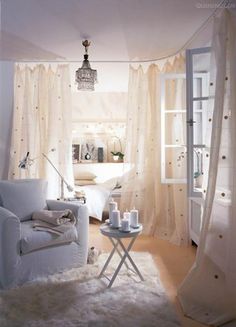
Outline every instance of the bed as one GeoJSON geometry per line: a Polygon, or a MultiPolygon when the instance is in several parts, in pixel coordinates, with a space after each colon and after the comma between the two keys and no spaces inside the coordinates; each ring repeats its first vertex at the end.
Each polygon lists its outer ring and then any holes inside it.
{"type": "Polygon", "coordinates": [[[76,185],[75,190],[77,194],[81,194],[81,192],[85,194],[87,208],[88,206],[89,216],[97,219],[101,221],[105,215],[105,217],[107,216],[108,208],[108,204],[111,198],[114,198],[117,203],[120,197],[121,192],[121,188],[118,186],[116,177],[112,179],[107,181],[103,183],[88,185],[76,185]]]}
{"type": "Polygon", "coordinates": [[[84,192],[86,199],[86,203],[88,207],[90,217],[93,217],[101,221],[104,216],[108,217],[108,203],[112,197],[119,205],[121,194],[121,181],[125,174],[129,172],[131,168],[130,164],[124,163],[79,163],[73,165],[74,176],[75,182],[75,192],[84,192]]]}

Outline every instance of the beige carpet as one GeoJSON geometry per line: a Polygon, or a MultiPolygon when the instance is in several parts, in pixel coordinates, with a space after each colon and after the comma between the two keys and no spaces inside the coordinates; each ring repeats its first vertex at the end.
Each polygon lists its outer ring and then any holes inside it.
{"type": "MultiPolygon", "coordinates": [[[[107,279],[98,279],[97,276],[105,261],[107,254],[103,254],[99,256],[99,260],[93,265],[88,265],[82,268],[70,270],[62,274],[53,275],[46,279],[42,279],[15,289],[0,292],[0,327],[78,327],[82,326],[111,327],[115,326],[134,327],[180,327],[173,309],[168,301],[159,279],[157,270],[150,254],[144,253],[132,252],[131,255],[145,278],[145,282],[140,282],[137,276],[123,267],[111,289],[107,289],[107,279]]],[[[108,273],[113,271],[117,264],[119,257],[114,257],[108,273]]]]}

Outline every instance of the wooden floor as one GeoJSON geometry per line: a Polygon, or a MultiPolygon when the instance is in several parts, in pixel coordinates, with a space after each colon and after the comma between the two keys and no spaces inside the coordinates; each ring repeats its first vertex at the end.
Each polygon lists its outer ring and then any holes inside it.
{"type": "MultiPolygon", "coordinates": [[[[192,246],[186,247],[178,247],[166,241],[151,237],[140,235],[136,241],[132,250],[134,251],[147,252],[151,253],[158,269],[160,273],[161,280],[172,303],[173,302],[183,327],[201,327],[206,326],[183,316],[180,306],[176,297],[177,289],[189,270],[195,260],[196,248],[192,246]]],[[[90,246],[94,246],[104,252],[108,252],[113,248],[108,238],[102,235],[99,231],[99,223],[94,221],[90,222],[90,238],[89,242],[90,246]]]]}

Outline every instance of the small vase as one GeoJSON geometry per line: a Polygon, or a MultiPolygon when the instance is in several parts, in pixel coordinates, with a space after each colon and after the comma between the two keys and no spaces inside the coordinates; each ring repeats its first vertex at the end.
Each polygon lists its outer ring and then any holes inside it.
{"type": "Polygon", "coordinates": [[[90,160],[91,159],[91,155],[88,153],[86,153],[85,158],[86,160],[90,160]]]}
{"type": "Polygon", "coordinates": [[[119,160],[119,156],[117,155],[113,155],[113,159],[114,161],[118,161],[119,160]]]}
{"type": "Polygon", "coordinates": [[[200,175],[196,178],[195,179],[195,183],[194,183],[196,188],[202,188],[203,176],[202,174],[200,175]]]}

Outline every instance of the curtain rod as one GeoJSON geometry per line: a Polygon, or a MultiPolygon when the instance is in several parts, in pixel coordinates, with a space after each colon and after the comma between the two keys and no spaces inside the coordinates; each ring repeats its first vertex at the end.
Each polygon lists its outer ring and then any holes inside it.
{"type": "MultiPolygon", "coordinates": [[[[147,63],[154,62],[167,59],[177,55],[178,54],[185,50],[190,43],[191,45],[191,43],[206,26],[209,22],[216,14],[219,9],[227,8],[228,5],[230,0],[222,0],[216,7],[212,14],[206,19],[203,23],[194,33],[184,44],[180,49],[176,51],[172,54],[153,59],[139,60],[90,60],[90,63],[121,63],[125,64],[140,63],[147,63]]],[[[23,60],[19,61],[9,60],[14,62],[23,63],[75,63],[81,63],[84,61],[82,60],[23,60]]],[[[8,60],[2,60],[5,61],[10,61],[8,60]]]]}

